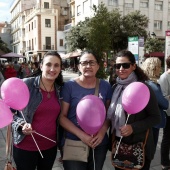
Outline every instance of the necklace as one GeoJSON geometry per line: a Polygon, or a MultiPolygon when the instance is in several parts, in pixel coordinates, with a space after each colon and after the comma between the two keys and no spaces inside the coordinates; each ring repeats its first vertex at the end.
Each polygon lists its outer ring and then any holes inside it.
{"type": "Polygon", "coordinates": [[[47,93],[47,98],[51,98],[51,94],[50,93],[52,89],[54,84],[52,84],[50,91],[47,91],[47,90],[42,80],[41,78],[41,80],[42,84],[47,93]]]}

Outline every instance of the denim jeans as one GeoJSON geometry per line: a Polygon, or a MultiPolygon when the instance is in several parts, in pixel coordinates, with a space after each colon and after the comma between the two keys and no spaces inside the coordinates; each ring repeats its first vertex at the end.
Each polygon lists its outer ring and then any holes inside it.
{"type": "Polygon", "coordinates": [[[161,146],[161,164],[164,166],[170,166],[170,160],[169,156],[170,152],[170,116],[167,116],[167,120],[165,128],[163,130],[163,136],[161,146]]]}
{"type": "Polygon", "coordinates": [[[64,160],[63,162],[64,170],[94,170],[94,165],[96,170],[102,170],[106,156],[108,149],[108,145],[103,145],[96,147],[93,151],[93,149],[90,149],[88,160],[88,162],[73,161],[64,160]],[[93,157],[93,152],[94,150],[94,160],[93,157]]]}

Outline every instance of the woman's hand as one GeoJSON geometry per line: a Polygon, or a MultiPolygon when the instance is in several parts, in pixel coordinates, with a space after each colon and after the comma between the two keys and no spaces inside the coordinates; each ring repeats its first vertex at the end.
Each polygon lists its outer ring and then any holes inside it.
{"type": "Polygon", "coordinates": [[[100,144],[103,140],[104,136],[102,132],[100,130],[92,139],[90,142],[91,143],[91,147],[94,148],[100,144]]]}
{"type": "Polygon", "coordinates": [[[32,127],[30,123],[25,123],[22,128],[22,133],[26,135],[29,135],[34,132],[32,129],[32,127]]]}
{"type": "Polygon", "coordinates": [[[120,128],[121,136],[126,137],[132,134],[133,132],[132,126],[130,125],[125,125],[121,127],[120,128]]]}
{"type": "Polygon", "coordinates": [[[82,134],[81,132],[81,137],[79,137],[83,143],[84,143],[90,147],[92,147],[91,141],[93,137],[89,135],[84,132],[82,134]]]}

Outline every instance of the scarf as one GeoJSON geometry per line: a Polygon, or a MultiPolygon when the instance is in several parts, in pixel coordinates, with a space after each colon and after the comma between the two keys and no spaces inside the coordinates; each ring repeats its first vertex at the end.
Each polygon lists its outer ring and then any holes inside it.
{"type": "Polygon", "coordinates": [[[115,128],[116,131],[116,136],[121,137],[121,136],[119,128],[125,124],[126,118],[125,112],[122,106],[122,97],[123,91],[130,83],[135,82],[137,81],[137,77],[135,73],[133,71],[129,76],[128,78],[122,80],[118,76],[116,80],[117,84],[117,85],[113,93],[110,106],[109,106],[107,114],[107,119],[110,119],[112,123],[112,133],[115,128]]]}

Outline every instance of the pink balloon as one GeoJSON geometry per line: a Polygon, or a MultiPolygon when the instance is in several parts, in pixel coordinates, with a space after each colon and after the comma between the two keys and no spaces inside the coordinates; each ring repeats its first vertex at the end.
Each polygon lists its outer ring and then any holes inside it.
{"type": "Polygon", "coordinates": [[[25,108],[28,103],[29,99],[29,91],[27,86],[21,79],[17,78],[10,78],[6,80],[5,80],[2,85],[1,88],[1,94],[2,98],[7,105],[16,110],[23,110],[21,109],[25,108]]]}
{"type": "Polygon", "coordinates": [[[4,103],[4,101],[0,99],[0,128],[2,128],[8,125],[12,122],[13,118],[13,115],[11,111],[8,106],[4,103]]]}
{"type": "Polygon", "coordinates": [[[145,108],[148,103],[150,96],[150,92],[148,88],[144,83],[138,82],[134,82],[130,84],[125,88],[125,89],[122,96],[122,104],[125,111],[129,114],[135,114],[139,112],[145,108]]]}
{"type": "Polygon", "coordinates": [[[97,133],[102,126],[104,122],[106,114],[105,106],[104,105],[101,99],[94,95],[88,95],[84,97],[83,97],[78,104],[76,110],[77,116],[77,120],[81,128],[88,134],[93,135],[97,133]]]}

